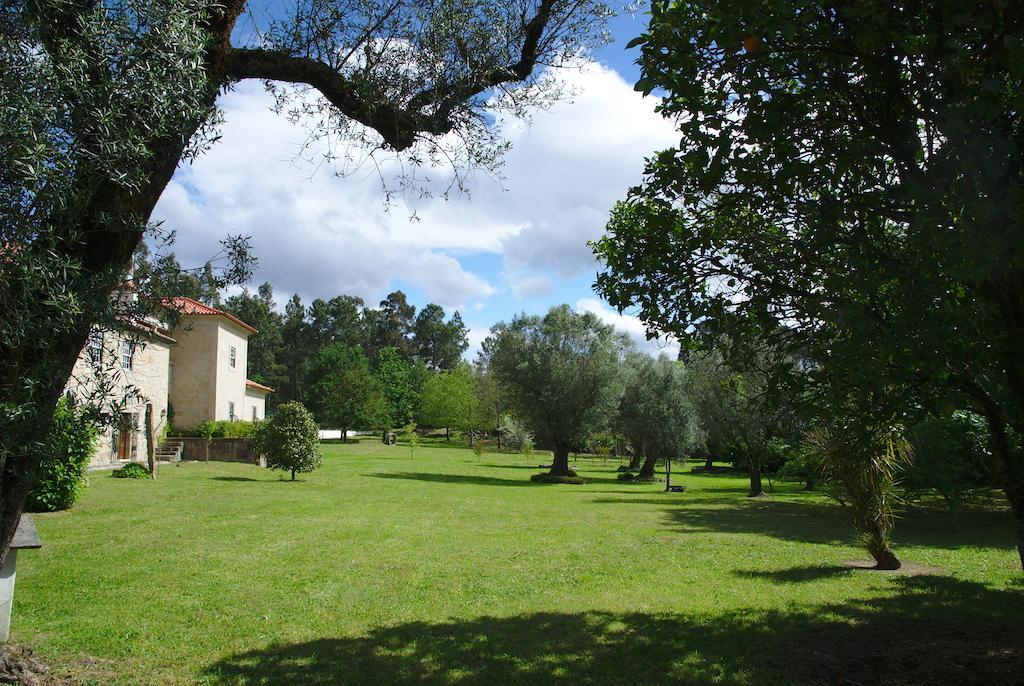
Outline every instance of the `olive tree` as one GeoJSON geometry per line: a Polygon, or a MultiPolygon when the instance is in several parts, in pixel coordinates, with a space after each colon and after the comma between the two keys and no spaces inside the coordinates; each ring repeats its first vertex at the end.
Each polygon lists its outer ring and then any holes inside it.
{"type": "Polygon", "coordinates": [[[258,425],[254,440],[255,452],[265,459],[267,468],[290,471],[292,481],[297,473],[313,472],[322,462],[323,456],[320,448],[318,427],[309,411],[300,402],[292,401],[279,406],[271,418],[258,425]]]}
{"type": "Polygon", "coordinates": [[[629,347],[627,338],[599,320],[593,313],[576,313],[566,304],[551,308],[543,317],[522,315],[494,326],[482,347],[490,368],[506,391],[506,399],[510,407],[531,429],[539,444],[551,448],[553,455],[550,477],[575,477],[567,462],[570,450],[583,442],[591,431],[606,425],[618,397],[621,363],[629,347]]]}
{"type": "Polygon", "coordinates": [[[657,460],[678,458],[692,445],[695,428],[692,416],[692,406],[687,396],[686,372],[682,363],[661,356],[656,360],[647,355],[637,353],[628,359],[624,391],[618,405],[615,424],[632,445],[636,455],[642,457],[638,479],[652,479],[657,460]]]}
{"type": "MultiPolygon", "coordinates": [[[[45,440],[52,413],[92,328],[103,321],[112,326],[124,319],[123,299],[109,297],[122,284],[155,205],[180,162],[190,160],[217,141],[218,96],[242,80],[262,80],[275,96],[277,109],[313,123],[312,140],[323,144],[331,158],[344,159],[339,146],[366,155],[400,153],[410,165],[453,162],[456,168],[497,166],[503,145],[498,125],[507,113],[520,114],[559,95],[557,86],[538,65],[562,66],[602,39],[606,5],[590,0],[515,0],[498,4],[479,0],[296,0],[289,11],[275,5],[271,22],[256,18],[271,15],[243,0],[24,0],[0,8],[0,180],[0,392],[0,557],[5,555],[35,473],[45,454],[45,440]]],[[[229,243],[230,253],[240,258],[244,245],[229,243]]]]}

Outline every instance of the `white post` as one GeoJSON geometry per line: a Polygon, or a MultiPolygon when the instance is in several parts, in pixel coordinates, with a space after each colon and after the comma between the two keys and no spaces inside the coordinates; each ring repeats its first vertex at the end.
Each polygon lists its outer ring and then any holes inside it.
{"type": "Polygon", "coordinates": [[[0,642],[6,643],[9,639],[16,572],[16,564],[18,549],[11,548],[0,571],[0,642]]]}

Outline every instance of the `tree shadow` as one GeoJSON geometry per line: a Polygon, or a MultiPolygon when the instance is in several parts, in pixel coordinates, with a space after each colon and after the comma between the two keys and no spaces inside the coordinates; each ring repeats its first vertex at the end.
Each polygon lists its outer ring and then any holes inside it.
{"type": "MultiPolygon", "coordinates": [[[[835,504],[825,501],[714,497],[689,500],[684,493],[674,508],[665,511],[670,524],[687,533],[704,532],[765,535],[782,540],[820,544],[849,543],[854,537],[850,514],[835,504]]],[[[956,515],[937,510],[907,512],[897,521],[894,537],[896,545],[912,545],[944,549],[977,548],[1008,549],[1013,546],[1013,525],[1008,513],[1002,510],[977,510],[956,515]]],[[[626,499],[605,499],[610,502],[631,502],[626,499]]],[[[638,503],[653,503],[649,499],[638,503]]]]}
{"type": "Polygon", "coordinates": [[[212,480],[228,482],[252,482],[265,481],[265,480],[246,477],[215,476],[214,477],[210,477],[212,480]]]}
{"type": "Polygon", "coordinates": [[[529,487],[535,485],[526,479],[521,480],[515,479],[503,479],[495,477],[466,475],[462,474],[403,472],[395,472],[393,473],[374,473],[365,475],[373,478],[407,480],[411,480],[435,483],[466,484],[476,485],[529,487]]]}
{"type": "Polygon", "coordinates": [[[585,684],[592,686],[620,684],[857,684],[986,684],[1018,682],[1024,646],[1020,631],[1024,600],[1020,594],[944,577],[894,577],[892,596],[816,608],[812,611],[737,611],[711,616],[600,612],[564,613],[552,612],[434,623],[420,621],[374,629],[362,636],[319,639],[289,644],[277,643],[226,657],[203,670],[204,683],[240,686],[324,686],[328,684],[396,684],[403,683],[468,685],[585,684]]]}
{"type": "Polygon", "coordinates": [[[803,583],[849,575],[855,571],[849,567],[830,565],[809,565],[789,569],[768,571],[758,570],[738,570],[734,572],[737,576],[753,579],[765,580],[776,584],[783,583],[803,583]]]}

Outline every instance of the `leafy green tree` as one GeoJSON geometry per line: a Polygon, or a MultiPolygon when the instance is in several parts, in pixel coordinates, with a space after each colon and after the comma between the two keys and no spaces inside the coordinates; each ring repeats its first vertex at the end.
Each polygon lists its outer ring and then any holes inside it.
{"type": "Polygon", "coordinates": [[[294,294],[286,305],[281,328],[282,344],[279,359],[284,373],[283,378],[284,382],[278,390],[277,402],[301,401],[304,397],[304,390],[310,357],[316,354],[309,347],[309,332],[305,308],[298,294],[294,294]]]}
{"type": "Polygon", "coordinates": [[[340,343],[350,346],[365,346],[367,339],[367,333],[362,314],[364,304],[361,298],[345,295],[341,295],[326,301],[319,299],[314,300],[308,310],[309,343],[312,350],[317,351],[331,344],[340,343]]]}
{"type": "Polygon", "coordinates": [[[591,431],[606,424],[615,405],[620,363],[628,347],[628,340],[611,326],[604,324],[592,313],[576,313],[567,305],[552,307],[544,317],[520,315],[508,322],[495,325],[484,345],[491,369],[506,390],[510,407],[529,425],[540,444],[551,447],[554,457],[550,472],[553,477],[576,476],[567,463],[570,450],[583,442],[591,431]]]}
{"type": "Polygon", "coordinates": [[[723,451],[738,456],[749,472],[751,497],[764,495],[762,476],[764,461],[772,438],[791,433],[794,420],[792,407],[778,394],[772,393],[769,357],[764,351],[741,371],[729,367],[724,358],[720,347],[707,352],[695,352],[689,356],[686,379],[686,394],[692,406],[698,432],[705,442],[712,457],[721,457],[723,451]]]}
{"type": "Polygon", "coordinates": [[[504,402],[500,386],[495,376],[483,362],[479,361],[472,367],[476,397],[474,418],[472,424],[474,428],[486,432],[494,432],[497,439],[497,447],[500,451],[502,445],[502,437],[501,424],[504,402]]]}
{"type": "Polygon", "coordinates": [[[429,369],[443,371],[452,371],[459,365],[462,355],[468,347],[468,333],[459,313],[455,312],[448,322],[444,321],[445,311],[439,306],[431,302],[417,314],[413,325],[411,345],[412,355],[423,362],[429,369]]]}
{"type": "Polygon", "coordinates": [[[321,426],[341,429],[343,439],[349,429],[378,427],[384,419],[378,415],[384,405],[381,401],[383,394],[380,382],[374,375],[361,348],[348,346],[343,343],[336,343],[321,350],[311,372],[312,383],[308,394],[312,411],[321,426]]]}
{"type": "MultiPolygon", "coordinates": [[[[400,152],[413,166],[451,159],[462,173],[468,167],[495,168],[503,146],[498,126],[506,112],[516,116],[559,95],[551,82],[535,74],[536,65],[563,65],[603,38],[604,4],[589,1],[531,0],[521,3],[300,0],[294,13],[268,23],[247,10],[247,0],[53,1],[6,2],[0,10],[0,114],[0,311],[0,456],[5,470],[0,485],[0,557],[5,556],[36,471],[46,456],[45,438],[59,397],[93,328],[133,318],[148,300],[112,299],[110,294],[122,284],[156,203],[180,162],[193,159],[217,141],[218,97],[235,83],[254,78],[268,85],[280,108],[320,123],[309,140],[339,136],[368,152],[400,152]],[[512,97],[485,97],[498,88],[512,97]],[[323,97],[306,97],[311,89],[323,97]]],[[[228,279],[239,284],[249,276],[244,240],[228,240],[228,279]]],[[[413,187],[420,177],[411,173],[398,179],[399,186],[413,187]]]]}
{"type": "Polygon", "coordinates": [[[388,347],[379,350],[373,369],[375,374],[381,385],[388,409],[387,416],[387,427],[403,426],[416,416],[419,398],[413,382],[411,365],[401,357],[396,349],[388,347]]]}
{"type": "Polygon", "coordinates": [[[657,459],[679,459],[692,444],[694,432],[691,404],[687,396],[687,386],[683,364],[662,356],[656,360],[642,353],[637,353],[629,357],[624,391],[621,397],[614,422],[625,437],[629,440],[637,454],[644,458],[637,478],[653,479],[657,459]]]}
{"type": "Polygon", "coordinates": [[[405,360],[410,359],[410,342],[416,310],[415,306],[408,303],[405,294],[401,291],[394,291],[379,303],[379,310],[367,310],[363,313],[368,325],[369,349],[372,355],[385,348],[393,348],[405,360]]]}
{"type": "Polygon", "coordinates": [[[432,427],[444,427],[446,432],[446,440],[450,440],[450,429],[466,430],[474,428],[473,420],[476,414],[477,397],[473,376],[468,364],[464,363],[452,371],[431,373],[424,383],[420,399],[420,424],[432,427]]]}
{"type": "Polygon", "coordinates": [[[1024,448],[1013,437],[1024,435],[1024,317],[1024,220],[1017,200],[1024,187],[1019,95],[1024,85],[1018,50],[1024,35],[1018,2],[949,0],[895,5],[882,0],[812,6],[799,0],[757,3],[666,0],[653,3],[649,30],[635,41],[641,47],[641,91],[663,93],[659,109],[679,125],[680,145],[650,158],[644,183],[614,210],[607,237],[597,245],[608,270],[599,277],[599,290],[617,307],[635,307],[652,329],[713,340],[726,333],[741,351],[751,339],[766,338],[806,351],[818,368],[804,380],[836,387],[837,407],[821,406],[816,413],[826,419],[839,407],[886,426],[919,405],[939,414],[959,405],[979,412],[989,424],[1004,489],[1017,521],[1017,547],[1024,566],[1024,448]],[[872,402],[881,393],[888,401],[880,411],[872,402]]]}
{"type": "Polygon", "coordinates": [[[914,462],[900,485],[911,494],[933,489],[941,495],[951,512],[956,512],[963,508],[974,489],[991,485],[995,479],[988,427],[983,417],[969,411],[956,411],[945,417],[928,417],[914,425],[909,432],[909,438],[914,450],[914,462]]]}
{"type": "Polygon", "coordinates": [[[266,460],[266,466],[271,469],[290,471],[293,482],[296,474],[312,472],[321,465],[323,457],[319,442],[318,428],[311,414],[301,403],[293,401],[280,405],[271,418],[260,423],[256,430],[254,441],[255,452],[266,460]]]}

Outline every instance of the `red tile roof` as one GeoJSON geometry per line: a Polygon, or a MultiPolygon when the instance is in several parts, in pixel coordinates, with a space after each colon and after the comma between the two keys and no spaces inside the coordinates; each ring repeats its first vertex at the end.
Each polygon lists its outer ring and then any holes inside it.
{"type": "Polygon", "coordinates": [[[246,379],[246,387],[252,388],[266,392],[274,392],[274,389],[264,385],[258,383],[249,379],[246,379]]]}
{"type": "Polygon", "coordinates": [[[170,299],[169,306],[184,315],[215,316],[222,316],[246,330],[252,334],[259,333],[255,328],[227,312],[211,307],[191,298],[185,297],[176,297],[170,299]]]}

